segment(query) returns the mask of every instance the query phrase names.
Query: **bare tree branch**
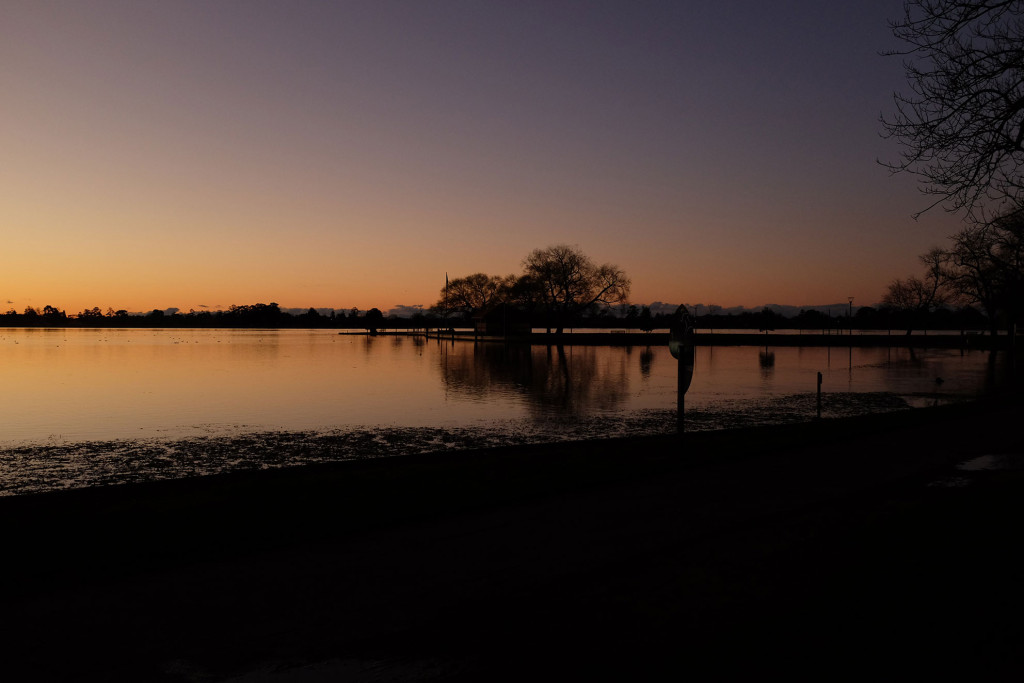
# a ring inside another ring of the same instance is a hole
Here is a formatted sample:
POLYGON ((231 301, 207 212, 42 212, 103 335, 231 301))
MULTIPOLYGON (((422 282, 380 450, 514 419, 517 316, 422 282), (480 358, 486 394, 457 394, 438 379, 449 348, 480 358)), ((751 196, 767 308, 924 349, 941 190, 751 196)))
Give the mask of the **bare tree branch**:
POLYGON ((891 24, 893 34, 907 46, 885 54, 902 56, 911 94, 894 93, 895 113, 881 120, 885 137, 896 139, 903 147, 899 162, 882 162, 894 172, 905 172, 920 178, 923 193, 937 198, 922 213, 940 204, 950 212, 960 212, 977 221, 984 210, 1019 203, 1024 197, 1024 4, 1024 0, 906 0, 903 18, 891 24))

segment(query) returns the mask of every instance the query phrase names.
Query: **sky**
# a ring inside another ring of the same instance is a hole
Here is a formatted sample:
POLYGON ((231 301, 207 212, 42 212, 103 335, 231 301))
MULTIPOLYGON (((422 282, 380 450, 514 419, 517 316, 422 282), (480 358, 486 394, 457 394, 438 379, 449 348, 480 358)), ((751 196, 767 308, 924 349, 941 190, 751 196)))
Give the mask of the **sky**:
POLYGON ((929 203, 909 176, 892 176, 878 161, 898 158, 897 143, 881 138, 879 116, 892 110, 892 92, 907 89, 901 59, 879 55, 895 45, 887 22, 901 14, 902 0, 820 0, 426 1, 102 0, 0 0, 0 308, 53 305, 71 314, 87 308, 200 310, 263 302, 289 307, 380 308, 434 304, 447 275, 518 273, 531 250, 561 243, 576 245, 596 262, 617 264, 632 280, 631 300, 755 307, 767 304, 877 303, 891 280, 918 272, 917 256, 956 231, 958 220, 937 210, 912 218, 929 203))

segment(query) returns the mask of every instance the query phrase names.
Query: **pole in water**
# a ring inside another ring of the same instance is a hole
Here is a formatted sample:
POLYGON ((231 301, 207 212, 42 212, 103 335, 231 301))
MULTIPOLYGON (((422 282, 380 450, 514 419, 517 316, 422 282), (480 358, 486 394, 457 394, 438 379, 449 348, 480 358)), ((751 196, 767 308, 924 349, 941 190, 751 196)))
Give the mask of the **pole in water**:
POLYGON ((691 319, 685 306, 681 305, 676 311, 675 320, 672 324, 669 345, 672 356, 677 359, 677 430, 681 435, 685 428, 684 405, 684 396, 692 380, 695 356, 693 319, 691 319))
POLYGON ((819 371, 817 374, 817 419, 821 420, 821 399, 822 373, 819 371))
POLYGON ((692 377, 692 364, 688 368, 683 358, 679 358, 677 362, 677 430, 680 435, 685 432, 685 394, 689 384, 689 378, 692 377))

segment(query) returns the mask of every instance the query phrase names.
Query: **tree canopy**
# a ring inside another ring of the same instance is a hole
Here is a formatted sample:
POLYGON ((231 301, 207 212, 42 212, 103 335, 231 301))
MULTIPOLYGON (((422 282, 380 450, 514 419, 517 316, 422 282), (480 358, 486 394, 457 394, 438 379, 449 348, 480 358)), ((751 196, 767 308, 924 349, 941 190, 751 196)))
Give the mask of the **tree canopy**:
POLYGON ((562 244, 534 250, 522 261, 523 269, 522 275, 494 276, 478 273, 450 280, 442 290, 434 311, 457 312, 467 316, 482 316, 501 304, 515 307, 557 328, 559 332, 578 316, 595 308, 627 302, 631 281, 619 267, 611 264, 597 265, 577 247, 562 244))
POLYGON ((923 315, 934 311, 952 301, 955 297, 948 283, 947 270, 948 255, 943 250, 936 248, 918 258, 925 267, 925 276, 921 278, 912 275, 905 279, 894 280, 888 287, 881 302, 888 308, 902 314, 908 322, 907 334, 910 334, 914 323, 923 320, 923 315))
POLYGON ((911 92, 894 94, 895 112, 882 120, 886 137, 897 139, 903 149, 899 162, 887 164, 895 172, 907 172, 920 178, 922 191, 935 199, 924 211, 937 205, 979 221, 1005 211, 1008 204, 1021 205, 1024 194, 1024 0, 906 0, 902 19, 892 23, 893 33, 905 46, 888 54, 902 56, 911 92))
POLYGON ((630 291, 631 282, 622 270, 611 264, 596 265, 577 247, 562 244, 532 251, 523 261, 526 276, 535 284, 541 302, 560 332, 571 317, 597 304, 609 305, 626 302, 630 291))
POLYGON ((952 238, 953 246, 945 252, 946 262, 945 274, 949 287, 965 302, 979 304, 988 315, 994 326, 1000 319, 1011 331, 1024 313, 1024 230, 1024 209, 1018 209, 999 217, 983 228, 968 226, 952 238))
POLYGON ((1001 321, 1009 330, 1024 316, 1024 208, 997 217, 984 226, 969 225, 951 238, 952 245, 946 249, 934 248, 920 258, 926 269, 924 278, 911 277, 891 283, 884 299, 885 304, 898 311, 922 313, 933 310, 945 304, 978 305, 985 312, 993 331, 1001 321))
POLYGON ((466 315, 472 315, 484 312, 506 299, 506 291, 516 277, 510 275, 506 277, 490 276, 483 273, 476 273, 471 275, 454 279, 446 282, 446 287, 441 290, 437 308, 447 313, 452 312, 460 312, 466 315))

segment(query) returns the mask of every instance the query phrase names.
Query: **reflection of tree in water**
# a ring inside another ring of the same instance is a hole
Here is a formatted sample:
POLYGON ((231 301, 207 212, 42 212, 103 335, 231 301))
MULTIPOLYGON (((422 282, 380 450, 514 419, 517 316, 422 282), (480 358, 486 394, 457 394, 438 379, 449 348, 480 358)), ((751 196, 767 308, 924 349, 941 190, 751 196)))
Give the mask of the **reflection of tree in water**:
POLYGON ((766 349, 759 351, 759 363, 762 379, 769 379, 773 374, 775 366, 775 353, 766 349))
POLYGON ((453 345, 439 359, 443 381, 449 389, 465 396, 484 398, 490 393, 514 391, 525 398, 529 407, 538 417, 552 414, 577 415, 617 409, 628 396, 628 373, 624 356, 618 356, 618 362, 598 356, 609 352, 599 347, 533 347, 526 345, 482 344, 453 345))
POLYGON ((1024 370, 1013 352, 1008 353, 1004 352, 989 351, 986 366, 986 372, 981 390, 982 394, 991 394, 1005 389, 1018 390, 1024 382, 1024 370))
POLYGON ((650 346, 646 346, 640 355, 640 369, 642 377, 645 379, 649 378, 651 373, 654 356, 654 351, 650 346))
POLYGON ((363 340, 363 347, 364 353, 368 356, 372 354, 377 340, 374 336, 367 335, 362 338, 363 340))

